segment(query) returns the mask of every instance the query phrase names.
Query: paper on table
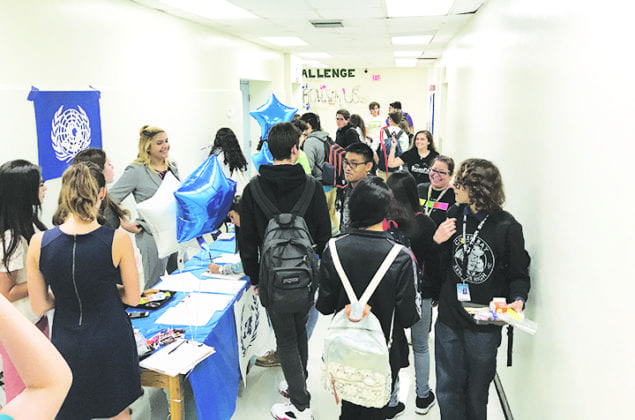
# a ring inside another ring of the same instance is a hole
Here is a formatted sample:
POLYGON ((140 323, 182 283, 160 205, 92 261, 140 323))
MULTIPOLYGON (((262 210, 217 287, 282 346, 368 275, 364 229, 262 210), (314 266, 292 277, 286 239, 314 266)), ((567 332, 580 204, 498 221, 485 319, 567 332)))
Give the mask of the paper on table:
POLYGON ((222 254, 218 257, 214 259, 214 263, 219 264, 227 263, 228 264, 232 264, 240 262, 240 256, 241 255, 237 254, 223 253, 225 254, 222 254))
POLYGON ((157 287, 162 290, 183 291, 185 292, 198 291, 199 284, 200 280, 196 276, 190 272, 183 272, 185 273, 169 274, 171 275, 161 276, 161 283, 157 287))
POLYGON ((191 293, 175 306, 168 309, 154 322, 158 324, 202 326, 207 324, 213 315, 215 311, 222 311, 232 300, 233 296, 229 295, 198 293, 191 293))
POLYGON ((235 235, 235 233, 230 233, 226 232, 224 233, 220 233, 222 234, 218 235, 217 240, 230 240, 234 239, 235 235))
POLYGON ((179 374, 186 374, 196 366, 201 361, 210 355, 215 353, 215 349, 204 344, 195 342, 190 340, 178 340, 166 346, 140 362, 140 366, 144 368, 154 370, 172 376, 179 374))

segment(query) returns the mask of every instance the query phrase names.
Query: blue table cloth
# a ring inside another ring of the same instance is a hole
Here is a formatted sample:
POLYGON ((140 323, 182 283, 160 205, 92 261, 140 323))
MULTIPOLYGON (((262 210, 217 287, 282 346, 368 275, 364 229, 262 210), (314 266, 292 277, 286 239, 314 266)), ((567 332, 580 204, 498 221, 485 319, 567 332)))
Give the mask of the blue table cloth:
MULTIPOLYGON (((156 320, 169 308, 178 304, 188 293, 177 292, 174 298, 158 310, 151 312, 149 317, 133 320, 133 326, 147 339, 153 336, 163 328, 184 328, 186 338, 201 342, 215 348, 216 352, 198 364, 187 376, 193 391, 198 419, 203 420, 227 420, 231 418, 235 410, 240 380, 240 374, 238 350, 234 312, 234 304, 250 284, 246 278, 241 280, 244 284, 242 289, 236 294, 229 305, 222 311, 216 312, 205 326, 197 327, 159 324, 155 324, 156 320)), ((210 244, 208 252, 201 251, 186 263, 182 272, 191 272, 198 277, 206 270, 211 258, 215 258, 224 253, 233 253, 235 249, 235 241, 219 240, 210 244)), ((160 289, 160 282, 156 287, 160 289)))

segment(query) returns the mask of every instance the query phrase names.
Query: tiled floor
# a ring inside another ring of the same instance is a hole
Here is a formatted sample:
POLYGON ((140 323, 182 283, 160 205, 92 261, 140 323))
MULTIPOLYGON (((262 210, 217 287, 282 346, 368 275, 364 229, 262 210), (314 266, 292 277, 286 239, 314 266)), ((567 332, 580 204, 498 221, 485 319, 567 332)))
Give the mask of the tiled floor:
MULTIPOLYGON (((267 368, 253 367, 248 375, 246 388, 241 386, 237 403, 237 408, 232 420, 251 420, 271 418, 269 413, 272 404, 286 401, 277 391, 279 382, 283 379, 281 368, 267 368)), ((322 338, 328 326, 330 318, 321 315, 310 343, 309 362, 309 375, 308 386, 312 396, 311 405, 315 420, 336 420, 339 415, 339 407, 335 404, 333 396, 323 389, 320 383, 320 374, 322 347, 322 338)), ((401 391, 400 400, 406 403, 406 410, 403 415, 399 416, 399 420, 407 420, 440 419, 440 413, 436 403, 426 416, 414 414, 415 399, 414 390, 414 371, 411 358, 411 366, 400 371, 401 391)), ((490 392, 490 403, 488 407, 488 420, 503 420, 504 416, 500 408, 498 398, 492 384, 490 392)), ((431 369, 430 385, 433 389, 435 384, 434 365, 431 369)), ((432 335, 430 340, 431 360, 434 360, 432 335)))
MULTIPOLYGON (((286 401, 278 392, 278 384, 284 378, 280 367, 272 368, 262 368, 253 366, 247 377, 247 387, 241 385, 237 402, 237 407, 232 420, 253 420, 270 419, 270 409, 272 404, 286 401)), ((311 405, 315 420, 336 420, 339 415, 339 406, 335 404, 333 396, 323 389, 319 382, 320 376, 322 345, 322 339, 329 323, 330 317, 320 315, 319 320, 310 343, 309 364, 309 375, 308 385, 312 396, 311 405)), ((133 420, 164 420, 169 418, 167 400, 166 395, 163 390, 152 388, 146 388, 145 395, 133 404, 133 420)), ((415 398, 414 391, 414 369, 412 365, 400 372, 401 392, 400 400, 406 403, 406 410, 403 415, 399 416, 400 420, 440 419, 439 407, 435 404, 427 415, 423 416, 414 413, 415 398)), ((504 416, 501 409, 493 384, 490 393, 490 402, 488 408, 488 420, 503 420, 504 416)), ((433 389, 435 384, 433 339, 431 335, 430 344, 432 365, 431 370, 430 384, 433 389)), ((186 410, 186 419, 191 420, 196 418, 195 410, 190 405, 186 410)), ((0 400, 4 401, 4 390, 2 389, 0 400)))

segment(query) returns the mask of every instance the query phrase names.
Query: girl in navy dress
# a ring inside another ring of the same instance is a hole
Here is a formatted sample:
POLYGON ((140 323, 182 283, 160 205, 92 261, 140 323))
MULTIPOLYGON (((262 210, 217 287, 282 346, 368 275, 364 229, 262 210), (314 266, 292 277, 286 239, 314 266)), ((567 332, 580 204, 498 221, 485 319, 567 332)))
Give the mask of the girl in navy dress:
POLYGON ((73 380, 70 390, 56 418, 79 420, 99 418, 130 419, 128 406, 142 394, 137 351, 132 326, 122 304, 137 305, 140 293, 139 280, 131 240, 125 232, 98 225, 97 218, 100 205, 106 193, 104 176, 100 168, 91 163, 80 163, 69 167, 63 175, 59 203, 69 212, 66 221, 59 226, 33 236, 27 257, 27 282, 33 310, 38 315, 55 308, 51 340, 71 368, 73 380))

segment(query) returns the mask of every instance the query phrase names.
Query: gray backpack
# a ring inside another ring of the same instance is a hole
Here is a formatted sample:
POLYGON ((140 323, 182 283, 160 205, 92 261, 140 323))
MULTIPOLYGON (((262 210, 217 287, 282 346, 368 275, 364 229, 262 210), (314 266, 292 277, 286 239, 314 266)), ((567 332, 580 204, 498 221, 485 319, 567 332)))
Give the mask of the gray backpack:
POLYGON ((259 177, 254 177, 253 188, 254 200, 269 220, 260 251, 259 294, 262 305, 275 311, 285 313, 291 313, 307 310, 313 303, 313 296, 316 288, 318 276, 318 261, 311 236, 303 216, 306 212, 314 192, 316 182, 308 176, 302 195, 289 213, 281 213, 263 192, 259 177))

